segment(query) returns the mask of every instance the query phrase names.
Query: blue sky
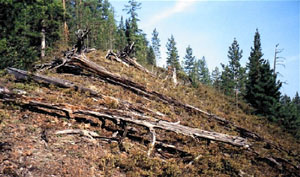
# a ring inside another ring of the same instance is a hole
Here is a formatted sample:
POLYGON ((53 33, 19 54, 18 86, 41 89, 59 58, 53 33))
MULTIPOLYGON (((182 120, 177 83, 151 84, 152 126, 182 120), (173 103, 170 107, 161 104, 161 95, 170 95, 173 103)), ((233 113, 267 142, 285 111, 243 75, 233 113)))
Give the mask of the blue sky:
MULTIPOLYGON (((139 20, 139 27, 146 33, 150 42, 152 30, 156 28, 159 33, 159 37, 161 41, 161 51, 162 59, 157 62, 159 66, 166 65, 166 44, 169 37, 173 34, 178 48, 180 59, 182 60, 185 54, 186 47, 189 45, 193 48, 194 55, 198 58, 205 56, 210 72, 217 66, 220 68, 220 63, 228 64, 228 60, 227 56, 228 48, 232 42, 235 37, 243 51, 243 57, 241 60, 243 67, 247 63, 253 41, 256 28, 258 28, 261 36, 262 50, 264 54, 264 58, 269 60, 273 67, 274 51, 275 45, 279 43, 279 48, 284 48, 284 50, 279 56, 285 57, 285 68, 281 66, 277 66, 278 70, 282 76, 278 76, 280 80, 286 82, 283 86, 281 91, 286 94, 293 97, 297 91, 300 92, 300 46, 299 11, 300 5, 299 1, 199 1, 190 0, 180 1, 141 1, 142 7, 138 12, 139 20)), ((110 1, 115 10, 117 22, 123 14, 125 18, 129 17, 122 10, 127 1, 110 1)))

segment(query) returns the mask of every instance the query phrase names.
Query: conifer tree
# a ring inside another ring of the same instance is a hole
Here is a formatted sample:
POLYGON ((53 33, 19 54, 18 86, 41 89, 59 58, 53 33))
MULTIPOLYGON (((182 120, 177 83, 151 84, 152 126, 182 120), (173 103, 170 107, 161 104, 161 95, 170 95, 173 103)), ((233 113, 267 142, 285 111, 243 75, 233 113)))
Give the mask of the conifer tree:
POLYGON ((146 34, 143 33, 139 28, 137 22, 139 21, 137 11, 141 8, 141 4, 134 0, 129 0, 127 5, 125 5, 125 9, 124 9, 130 16, 130 17, 126 22, 126 35, 129 46, 133 41, 135 44, 135 53, 132 55, 136 57, 138 62, 142 63, 147 63, 147 62, 148 42, 146 38, 146 34))
POLYGON ((300 138, 300 113, 298 109, 297 111, 297 106, 294 101, 296 97, 292 101, 290 97, 286 95, 284 95, 280 100, 281 107, 280 112, 280 118, 279 123, 287 130, 297 138, 300 138))
POLYGON ((234 81, 232 76, 233 76, 230 69, 228 65, 221 64, 223 70, 221 74, 221 78, 219 79, 221 79, 220 83, 221 85, 221 89, 225 95, 228 95, 233 96, 234 81))
POLYGON ((186 49, 186 54, 184 58, 184 70, 189 77, 192 75, 193 68, 195 67, 195 56, 193 56, 193 52, 191 47, 189 45, 186 49))
POLYGON ((117 31, 116 48, 118 51, 122 51, 125 47, 127 43, 127 41, 125 33, 125 27, 123 19, 123 16, 121 16, 121 21, 120 19, 119 25, 117 31))
POLYGON ((154 66, 156 65, 155 54, 152 46, 150 46, 148 47, 147 56, 147 63, 151 65, 155 65, 154 66))
POLYGON ((294 98, 293 97, 293 102, 296 106, 300 116, 300 98, 298 92, 296 92, 296 94, 294 98))
POLYGON ((215 88, 220 91, 221 85, 221 74, 218 67, 214 67, 216 68, 212 71, 212 81, 214 88, 215 88))
POLYGON ((160 45, 161 47, 160 43, 160 39, 158 37, 159 33, 157 32, 156 28, 155 28, 152 33, 152 40, 151 38, 152 43, 153 51, 154 49, 155 59, 156 61, 160 59, 161 58, 160 53, 160 45))
POLYGON ((241 67, 240 60, 242 57, 242 50, 240 50, 239 45, 236 39, 234 37, 234 40, 232 44, 229 48, 228 54, 229 62, 228 66, 222 65, 223 70, 222 75, 222 90, 223 88, 225 94, 228 95, 233 96, 237 96, 237 94, 241 92, 244 93, 245 87, 245 78, 246 80, 245 72, 245 68, 241 67))
POLYGON ((246 93, 245 97, 248 102, 257 110, 256 113, 262 115, 267 116, 271 120, 276 120, 279 109, 279 104, 280 94, 279 90, 281 86, 281 82, 276 80, 277 75, 273 73, 273 71, 270 67, 269 62, 268 62, 262 58, 263 54, 261 48, 260 35, 257 29, 254 38, 254 46, 251 50, 249 61, 247 65, 249 71, 248 74, 248 79, 246 85, 246 93))
POLYGON ((52 46, 56 41, 60 39, 60 24, 62 23, 63 13, 62 4, 57 1, 51 0, 39 1, 35 2, 31 1, 0 1, 0 12, 1 16, 0 25, 0 68, 4 68, 10 66, 21 68, 30 68, 33 63, 37 60, 41 51, 41 46, 42 36, 45 36, 45 43, 48 48, 52 46))
POLYGON ((200 82, 206 85, 211 85, 211 80, 209 70, 206 64, 206 60, 204 56, 203 55, 202 59, 198 60, 196 64, 197 69, 198 73, 198 78, 200 82))
POLYGON ((177 51, 177 49, 175 40, 173 35, 171 35, 171 36, 168 40, 167 45, 166 43, 167 51, 167 65, 176 68, 177 71, 182 69, 181 68, 179 61, 178 49, 177 51))

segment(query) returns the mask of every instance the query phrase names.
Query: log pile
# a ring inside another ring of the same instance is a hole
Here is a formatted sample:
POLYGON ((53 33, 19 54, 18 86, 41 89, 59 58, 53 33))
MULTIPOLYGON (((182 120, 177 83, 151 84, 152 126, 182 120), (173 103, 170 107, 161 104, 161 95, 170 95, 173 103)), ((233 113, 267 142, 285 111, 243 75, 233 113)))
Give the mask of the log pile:
MULTIPOLYGON (((204 139, 220 143, 225 143, 237 147, 241 147, 241 149, 249 152, 259 160, 264 161, 280 170, 285 170, 288 165, 288 169, 293 175, 300 171, 298 167, 292 164, 286 159, 271 156, 263 157, 258 151, 254 150, 253 144, 257 141, 268 143, 279 151, 283 150, 267 141, 256 133, 239 126, 234 123, 216 115, 205 111, 191 105, 187 104, 168 96, 149 89, 143 85, 109 71, 103 67, 87 59, 83 52, 84 39, 90 30, 83 31, 78 31, 78 40, 73 50, 64 52, 64 57, 55 59, 52 63, 48 64, 47 68, 55 68, 61 71, 68 69, 72 70, 72 73, 81 73, 83 70, 97 76, 101 80, 111 84, 120 86, 133 92, 141 96, 170 105, 182 108, 191 113, 203 115, 209 119, 217 122, 221 125, 232 129, 240 134, 238 137, 217 132, 208 131, 197 128, 190 127, 164 120, 165 115, 142 106, 142 105, 130 103, 122 100, 104 95, 93 90, 67 80, 42 75, 13 68, 7 68, 7 72, 14 75, 17 80, 31 80, 44 85, 53 85, 63 88, 72 88, 76 91, 87 93, 91 96, 101 99, 109 98, 118 100, 122 109, 115 109, 103 106, 98 106, 91 108, 63 103, 65 104, 55 104, 47 102, 43 102, 36 98, 18 94, 4 87, 0 87, 0 100, 20 105, 27 109, 40 109, 48 112, 63 113, 62 117, 73 118, 77 116, 91 117, 99 119, 104 126, 106 121, 110 121, 122 130, 122 138, 131 136, 129 130, 132 125, 148 130, 151 138, 146 140, 148 143, 148 156, 152 155, 155 147, 163 147, 181 153, 190 154, 182 149, 171 144, 167 144, 163 141, 158 140, 159 134, 162 131, 166 133, 172 132, 196 139, 204 139), (251 142, 247 139, 250 138, 251 142)), ((130 57, 134 43, 117 54, 109 51, 106 58, 118 61, 129 67, 132 66, 144 72, 151 74, 148 70, 143 67, 130 57)), ((57 134, 73 133, 78 134, 92 138, 113 139, 114 138, 102 137, 92 132, 79 130, 68 130, 57 132, 57 134)), ((145 139, 141 134, 139 138, 145 139)))

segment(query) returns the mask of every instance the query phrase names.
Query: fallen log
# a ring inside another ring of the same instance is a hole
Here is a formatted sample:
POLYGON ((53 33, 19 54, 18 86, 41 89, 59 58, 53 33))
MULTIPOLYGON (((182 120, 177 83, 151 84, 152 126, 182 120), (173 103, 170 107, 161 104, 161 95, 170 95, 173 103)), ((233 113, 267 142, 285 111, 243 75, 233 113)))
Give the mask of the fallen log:
POLYGON ((235 128, 241 135, 252 138, 256 140, 262 140, 262 138, 257 134, 239 126, 229 121, 224 118, 218 116, 207 112, 195 107, 188 104, 183 103, 171 97, 162 94, 155 91, 148 90, 146 87, 127 78, 122 77, 108 71, 104 68, 93 62, 88 60, 85 56, 80 56, 74 55, 71 59, 67 61, 68 64, 75 65, 92 73, 96 74, 103 80, 112 84, 121 86, 134 92, 140 95, 142 95, 148 98, 153 99, 169 104, 176 106, 181 107, 191 112, 199 113, 205 115, 210 119, 212 119, 223 125, 235 128))
POLYGON ((93 90, 88 88, 86 88, 80 85, 77 85, 69 81, 53 77, 46 76, 39 74, 30 73, 26 71, 14 68, 7 68, 8 73, 14 75, 16 79, 21 80, 31 80, 35 81, 39 83, 47 84, 47 85, 51 84, 55 85, 59 87, 66 88, 72 88, 75 90, 77 90, 83 93, 89 93, 90 95, 100 97, 100 94, 93 90))
POLYGON ((84 93, 88 92, 91 96, 98 97, 103 99, 107 98, 109 99, 116 100, 118 103, 123 109, 130 110, 142 113, 147 113, 156 117, 162 117, 166 116, 161 113, 152 110, 144 107, 144 106, 136 104, 133 104, 127 101, 121 100, 110 96, 106 96, 99 93, 93 90, 74 83, 68 80, 58 78, 54 77, 50 77, 43 75, 30 73, 26 71, 14 68, 7 68, 8 73, 14 75, 17 80, 31 80, 36 82, 40 84, 44 84, 48 85, 52 84, 58 87, 65 88, 74 88, 75 91, 78 91, 84 93))
MULTIPOLYGON (((40 109, 39 108, 57 111, 64 112, 66 117, 70 117, 70 115, 84 115, 93 117, 97 118, 101 120, 110 120, 117 125, 121 125, 123 122, 140 126, 149 129, 150 133, 152 133, 152 138, 150 141, 150 146, 148 150, 148 154, 151 154, 152 147, 162 147, 171 149, 179 152, 183 151, 173 145, 169 145, 161 142, 156 141, 156 133, 152 131, 156 129, 164 130, 167 132, 173 132, 197 139, 197 138, 210 140, 218 142, 226 143, 231 145, 241 147, 251 153, 257 159, 265 162, 274 168, 281 170, 286 170, 286 173, 291 174, 297 174, 299 171, 299 167, 291 163, 287 160, 279 157, 271 156, 265 157, 253 149, 252 144, 245 139, 241 137, 228 135, 220 133, 215 132, 211 132, 199 129, 185 126, 179 124, 147 117, 134 112, 130 112, 121 110, 114 110, 106 108, 100 108, 95 111, 80 107, 68 104, 54 104, 37 101, 35 100, 40 100, 22 95, 17 95, 8 89, 0 86, 0 98, 3 102, 7 102, 17 104, 23 106, 31 111, 34 108, 40 109)), ((77 131, 77 133, 80 133, 85 136, 96 137, 98 135, 91 133, 87 132, 83 132, 77 131)), ((186 153, 185 151, 182 152, 186 153)))
MULTIPOLYGON (((84 109, 79 109, 77 106, 68 104, 53 104, 41 102, 29 97, 23 96, 22 98, 18 99, 19 103, 30 106, 30 107, 43 108, 49 109, 57 111, 61 111, 65 113, 67 118, 71 115, 75 115, 75 114, 91 116, 100 119, 107 119, 119 125, 120 121, 137 125, 144 127, 150 130, 159 129, 173 132, 185 135, 194 138, 202 138, 212 140, 214 141, 227 143, 236 146, 244 147, 248 148, 251 144, 245 139, 241 137, 233 136, 220 133, 207 131, 195 128, 193 128, 174 123, 153 118, 152 117, 150 121, 148 116, 143 116, 140 114, 134 112, 130 112, 121 110, 115 110, 104 108, 103 109, 99 108, 95 111, 84 109), (96 112, 100 110, 102 112, 96 112)), ((10 92, 5 92, 5 94, 10 94, 10 92)), ((0 96, 3 94, 0 92, 0 96)))

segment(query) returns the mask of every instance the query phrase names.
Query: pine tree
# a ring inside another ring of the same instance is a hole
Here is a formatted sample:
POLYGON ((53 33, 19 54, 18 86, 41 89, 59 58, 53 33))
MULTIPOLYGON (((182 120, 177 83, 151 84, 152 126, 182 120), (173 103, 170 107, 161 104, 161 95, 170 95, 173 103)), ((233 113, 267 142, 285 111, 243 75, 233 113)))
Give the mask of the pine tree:
POLYGON ((204 56, 203 55, 202 59, 198 60, 196 64, 197 69, 198 73, 198 80, 202 83, 206 85, 211 85, 211 80, 209 70, 206 64, 206 60, 204 56))
POLYGON ((126 22, 126 35, 129 46, 133 41, 135 44, 135 53, 132 55, 136 57, 138 62, 143 64, 147 63, 147 62, 148 42, 146 38, 146 34, 143 33, 139 28, 137 22, 139 21, 137 11, 141 8, 141 4, 134 0, 129 0, 127 5, 125 5, 125 9, 124 9, 130 16, 130 17, 126 22))
POLYGON ((148 46, 147 57, 147 63, 151 65, 155 65, 154 66, 156 65, 155 54, 152 46, 150 46, 149 48, 148 46))
POLYGON ((193 68, 195 67, 195 56, 193 56, 193 52, 191 47, 189 45, 186 49, 186 54, 184 58, 184 70, 189 77, 192 75, 193 68))
POLYGON ((122 51, 125 47, 127 43, 125 32, 126 28, 125 30, 124 20, 123 22, 123 16, 121 16, 121 21, 120 19, 119 25, 117 31, 116 48, 118 51, 122 51))
POLYGON ((228 95, 233 96, 234 82, 232 73, 228 65, 221 64, 223 70, 221 74, 221 78, 219 79, 221 79, 220 83, 221 85, 221 89, 225 95, 228 95))
POLYGON ((136 34, 140 31, 139 30, 137 23, 139 21, 138 17, 137 10, 141 9, 141 3, 136 2, 138 1, 133 0, 129 0, 128 3, 128 5, 125 5, 125 9, 122 9, 128 12, 126 13, 130 15, 130 19, 129 20, 131 28, 133 33, 136 34))
POLYGON ((80 28, 84 29, 87 28, 91 29, 91 31, 87 37, 87 46, 105 50, 115 48, 118 41, 116 39, 118 36, 117 32, 117 28, 114 16, 114 12, 112 7, 108 0, 104 0, 100 1, 96 0, 83 1, 75 0, 66 1, 67 13, 69 17, 67 21, 67 25, 71 31, 70 36, 70 46, 76 42, 77 38, 74 33, 76 31, 80 28))
POLYGON ((297 106, 294 101, 296 97, 292 101, 290 97, 286 95, 284 95, 280 100, 281 107, 280 112, 280 118, 279 123, 291 133, 298 138, 300 138, 300 113, 297 109, 297 106))
POLYGON ((271 120, 276 120, 277 115, 279 111, 279 103, 281 82, 277 81, 276 80, 277 75, 273 73, 273 71, 270 67, 269 63, 261 57, 263 56, 261 49, 260 35, 257 29, 254 38, 254 48, 251 48, 251 54, 250 52, 249 62, 247 65, 249 71, 248 74, 248 79, 246 85, 246 93, 245 97, 248 102, 257 110, 256 113, 262 115, 267 116, 271 120))
POLYGON ((293 102, 296 106, 300 116, 300 98, 298 92, 296 92, 296 94, 294 98, 293 97, 293 102))
POLYGON ((229 48, 228 54, 229 62, 228 66, 226 66, 222 64, 223 71, 222 73, 223 77, 222 82, 222 87, 226 95, 234 96, 234 94, 237 98, 237 94, 241 92, 244 93, 245 85, 245 77, 246 79, 245 72, 245 68, 241 67, 240 60, 242 57, 242 50, 239 49, 239 45, 236 39, 234 37, 234 40, 232 44, 229 48))
POLYGON ((161 58, 160 53, 160 45, 161 47, 160 43, 160 39, 158 37, 159 33, 157 32, 156 28, 155 28, 152 33, 152 37, 151 42, 152 40, 152 45, 154 52, 156 61, 160 59, 161 58))
POLYGON ((220 91, 221 85, 221 74, 218 67, 214 67, 216 68, 212 71, 212 81, 214 88, 215 88, 220 91))
POLYGON ((10 66, 21 68, 30 68, 33 63, 37 60, 41 53, 41 43, 43 40, 42 36, 45 36, 45 43, 48 49, 58 40, 60 39, 60 28, 59 28, 63 18, 63 13, 62 4, 56 1, 50 0, 40 1, 35 2, 29 1, 24 2, 14 1, 0 1, 0 12, 1 16, 0 25, 0 31, 1 35, 0 44, 0 68, 4 68, 10 66))
POLYGON ((177 51, 177 49, 175 40, 173 35, 171 35, 171 36, 168 40, 167 45, 166 43, 167 51, 167 65, 176 68, 177 71, 182 69, 181 68, 179 61, 178 49, 177 51))

